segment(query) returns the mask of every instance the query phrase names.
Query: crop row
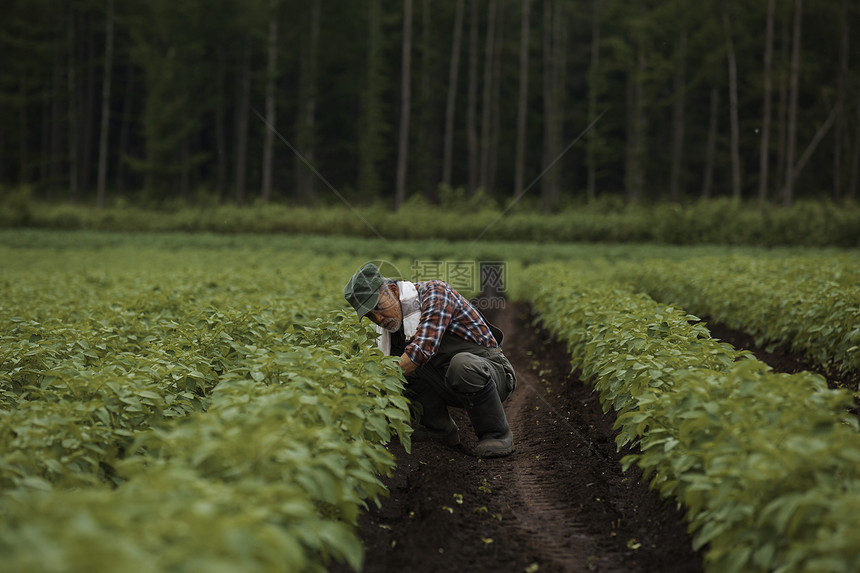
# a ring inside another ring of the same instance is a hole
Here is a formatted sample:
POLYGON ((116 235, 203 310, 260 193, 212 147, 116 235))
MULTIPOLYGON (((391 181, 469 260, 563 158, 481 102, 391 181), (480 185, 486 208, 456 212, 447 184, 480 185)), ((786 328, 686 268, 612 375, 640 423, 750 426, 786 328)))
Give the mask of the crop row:
POLYGON ((708 571, 848 571, 860 569, 860 443, 856 419, 845 415, 852 396, 843 390, 828 390, 825 379, 815 374, 777 374, 747 354, 711 338, 705 326, 683 310, 662 304, 583 266, 536 265, 530 271, 534 286, 530 297, 543 322, 557 337, 568 342, 573 364, 598 391, 604 408, 617 410, 618 444, 638 446, 638 451, 622 460, 626 468, 636 462, 662 496, 673 497, 684 507, 696 548, 706 547, 705 564, 708 571))
MULTIPOLYGON (((253 293, 258 286, 230 273, 222 273, 223 289, 208 275, 149 272, 79 272, 21 275, 4 287, 4 311, 0 335, 0 434, 3 438, 0 462, 0 488, 12 487, 25 481, 40 480, 71 486, 114 479, 113 461, 125 453, 135 433, 206 408, 209 395, 224 373, 244 361, 251 347, 268 344, 295 316, 298 299, 283 296, 276 304, 253 293)), ((291 283, 280 281, 286 290, 291 283)))
POLYGON ((701 257, 681 262, 661 260, 621 266, 615 276, 659 300, 679 305, 693 313, 700 314, 755 336, 758 344, 789 345, 792 351, 806 356, 826 371, 841 375, 860 369, 860 260, 855 256, 844 254, 812 257, 771 258, 744 256, 723 256, 701 257))
POLYGON ((354 530, 359 508, 386 492, 378 477, 392 471, 395 461, 383 446, 396 436, 409 447, 409 404, 402 394, 402 377, 393 362, 375 351, 371 331, 358 326, 353 315, 342 311, 341 276, 356 262, 332 258, 322 262, 287 253, 274 253, 270 265, 257 264, 255 253, 157 252, 125 248, 69 257, 42 252, 43 260, 26 261, 27 251, 8 264, 0 277, 0 533, 0 561, 12 571, 97 570, 161 571, 222 570, 263 571, 322 570, 332 558, 360 567, 363 551, 354 530))
POLYGON ((180 571, 217 569, 252 571, 320 570, 329 559, 345 560, 358 569, 363 552, 354 530, 360 506, 386 492, 377 477, 392 470, 395 462, 383 445, 398 433, 408 446, 408 402, 401 396, 401 380, 391 360, 365 351, 368 333, 357 329, 342 312, 335 312, 322 321, 286 333, 268 349, 256 348, 240 366, 224 374, 210 396, 207 412, 194 412, 182 420, 137 434, 127 457, 114 461, 121 483, 117 488, 56 489, 16 489, 3 500, 0 551, 11 570, 51 571, 57 561, 66 570, 180 571))

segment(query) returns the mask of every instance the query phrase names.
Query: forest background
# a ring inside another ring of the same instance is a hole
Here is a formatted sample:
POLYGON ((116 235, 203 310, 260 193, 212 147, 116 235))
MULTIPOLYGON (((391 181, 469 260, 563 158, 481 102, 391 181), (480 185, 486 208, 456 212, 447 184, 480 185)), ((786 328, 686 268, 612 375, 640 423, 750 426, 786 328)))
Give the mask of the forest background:
POLYGON ((0 31, 0 192, 10 195, 23 189, 30 198, 88 205, 245 204, 270 202, 311 205, 342 199, 355 204, 383 204, 396 209, 410 200, 437 202, 451 192, 505 204, 527 193, 542 210, 605 199, 620 204, 727 197, 787 206, 800 199, 842 202, 856 200, 860 160, 860 42, 850 42, 849 29, 860 27, 860 4, 846 0, 726 2, 721 0, 452 0, 326 0, 124 0, 12 0, 5 3, 0 31))

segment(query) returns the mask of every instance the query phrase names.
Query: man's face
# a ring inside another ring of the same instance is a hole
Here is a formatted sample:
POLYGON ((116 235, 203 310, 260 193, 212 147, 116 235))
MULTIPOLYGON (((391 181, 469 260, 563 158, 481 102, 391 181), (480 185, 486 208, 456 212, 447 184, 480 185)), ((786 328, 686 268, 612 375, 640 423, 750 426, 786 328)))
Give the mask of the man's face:
POLYGON ((397 331, 401 328, 402 322, 402 309, 399 301, 394 292, 395 287, 389 286, 383 286, 380 290, 380 295, 379 300, 375 308, 366 314, 371 321, 380 326, 387 331, 392 333, 397 331))

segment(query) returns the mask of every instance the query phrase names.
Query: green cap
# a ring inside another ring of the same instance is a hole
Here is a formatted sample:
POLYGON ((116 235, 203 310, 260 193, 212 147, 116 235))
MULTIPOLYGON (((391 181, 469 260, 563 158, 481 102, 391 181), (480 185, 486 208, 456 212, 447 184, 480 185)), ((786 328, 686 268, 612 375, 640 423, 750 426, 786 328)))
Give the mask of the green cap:
POLYGON ((384 278, 380 272, 379 268, 373 263, 367 263, 353 275, 344 288, 344 295, 346 299, 356 311, 359 318, 363 317, 377 305, 379 298, 379 289, 384 283, 384 278))

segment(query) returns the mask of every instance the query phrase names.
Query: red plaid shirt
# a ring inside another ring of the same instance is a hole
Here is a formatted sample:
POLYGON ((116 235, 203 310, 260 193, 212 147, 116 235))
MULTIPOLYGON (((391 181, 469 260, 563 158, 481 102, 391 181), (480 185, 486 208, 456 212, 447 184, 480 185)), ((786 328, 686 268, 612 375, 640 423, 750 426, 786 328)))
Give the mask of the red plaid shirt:
POLYGON ((415 364, 420 366, 432 358, 438 350, 443 334, 447 331, 463 339, 488 348, 496 348, 498 345, 484 319, 471 303, 448 284, 439 279, 415 283, 419 296, 421 315, 416 334, 406 347, 405 352, 415 364))

